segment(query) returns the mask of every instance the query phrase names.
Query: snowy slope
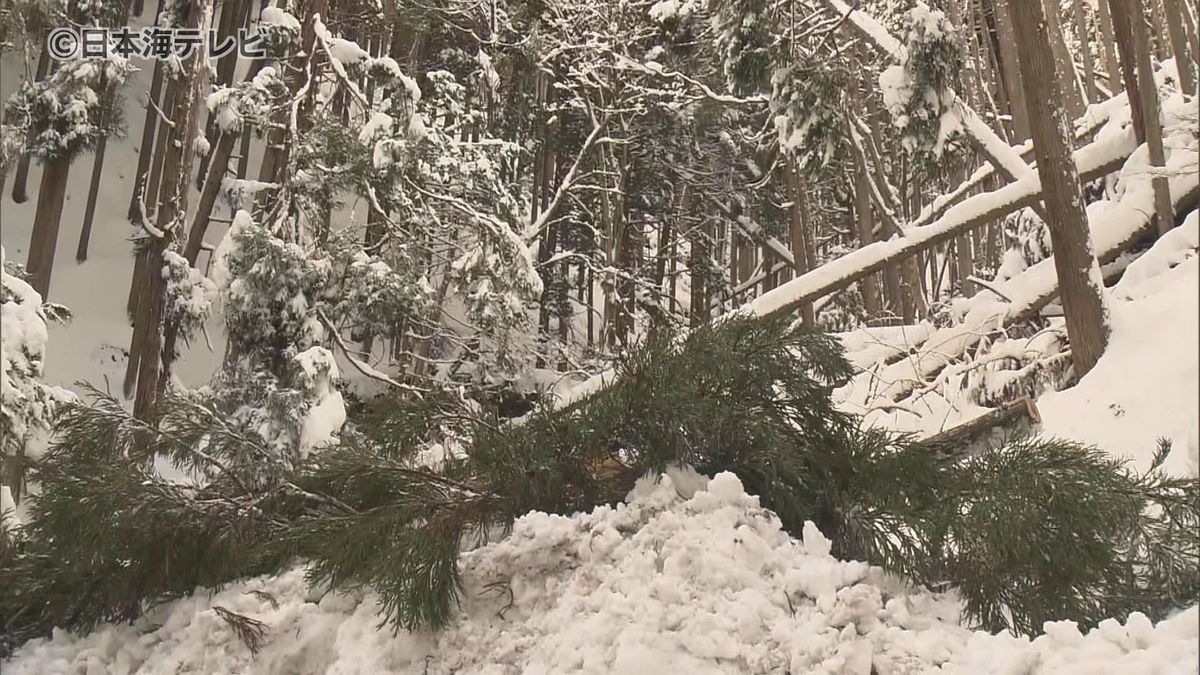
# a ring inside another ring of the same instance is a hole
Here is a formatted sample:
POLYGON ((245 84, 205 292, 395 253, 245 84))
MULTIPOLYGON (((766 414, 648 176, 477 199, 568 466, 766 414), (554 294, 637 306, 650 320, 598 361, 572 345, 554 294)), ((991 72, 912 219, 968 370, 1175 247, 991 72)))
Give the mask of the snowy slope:
MULTIPOLYGON (((1197 212, 1192 212, 1183 225, 1171 231, 1126 269, 1120 282, 1107 292, 1112 332, 1107 350, 1097 366, 1072 388, 1042 395, 1036 402, 1043 419, 1040 433, 1094 444, 1117 456, 1131 458, 1143 470, 1150 462, 1160 436, 1171 440, 1175 449, 1165 465, 1171 473, 1197 475, 1196 453, 1200 431, 1200 356, 1196 351, 1200 340, 1200 225, 1197 212)), ((872 425, 924 435, 936 433, 987 411, 961 396, 926 396, 918 406, 872 410, 866 420, 872 425)), ((931 336, 930 325, 858 330, 841 336, 852 364, 862 370, 931 336)), ((847 412, 863 414, 863 405, 850 399, 858 394, 849 388, 834 395, 847 412)))
POLYGON ((1184 225, 1165 236, 1144 256, 1133 263, 1110 295, 1112 333, 1104 358, 1073 388, 1043 395, 1037 403, 1044 418, 1043 433, 1095 444, 1118 456, 1131 458, 1142 469, 1149 465, 1158 437, 1170 438, 1174 447, 1165 468, 1180 474, 1197 475, 1197 440, 1200 436, 1200 357, 1200 258, 1195 253, 1200 240, 1197 212, 1192 212, 1184 225))
POLYGON ((130 626, 107 626, 81 639, 64 633, 25 646, 3 669, 6 675, 45 673, 488 673, 877 673, 1194 672, 1200 652, 1200 628, 1195 607, 1153 626, 1144 616, 1134 614, 1124 626, 1111 620, 1083 636, 1071 621, 1048 624, 1046 635, 1033 639, 971 631, 959 624, 956 598, 908 589, 876 568, 831 558, 828 541, 809 523, 802 542, 791 539, 731 473, 720 474, 710 482, 690 472, 671 472, 656 484, 645 478, 623 504, 568 518, 534 513, 519 519, 510 538, 464 555, 465 600, 457 623, 439 635, 381 630, 372 596, 308 596, 300 570, 270 579, 253 579, 220 592, 171 603, 130 626), (261 650, 255 657, 217 614, 217 606, 264 621, 269 627, 261 650))
MULTIPOLYGON (((511 537, 462 556, 466 595, 458 622, 441 634, 394 632, 380 622, 372 595, 311 595, 300 571, 238 583, 212 596, 205 594, 165 605, 132 626, 106 626, 82 638, 64 633, 26 646, 0 668, 5 673, 542 673, 781 672, 886 673, 1196 673, 1200 650, 1200 614, 1195 607, 1156 626, 1137 614, 1124 626, 1112 620, 1084 636, 1070 623, 1053 624, 1037 639, 972 631, 960 624, 956 597, 910 589, 861 563, 837 561, 828 555, 828 542, 811 527, 802 542, 791 540, 730 474, 709 482, 693 474, 676 471, 656 486, 644 482, 626 504, 568 518, 532 513, 519 520, 511 537), (269 626, 262 651, 253 656, 215 611, 216 605, 263 621, 269 626)), ((1091 442, 1144 463, 1163 434, 1176 440, 1167 468, 1195 471, 1198 372, 1195 345, 1200 344, 1196 215, 1134 264, 1111 294, 1113 332, 1110 348, 1097 367, 1077 387, 1041 398, 1045 432, 1091 442)))
MULTIPOLYGON (((137 60, 132 63, 141 70, 132 76, 125 90, 124 107, 127 137, 109 142, 99 188, 96 213, 87 262, 77 263, 75 257, 95 157, 90 153, 79 156, 71 165, 56 252, 49 300, 68 306, 74 316, 70 323, 51 325, 44 379, 51 384, 70 387, 80 380, 119 392, 132 333, 125 309, 134 263, 131 239, 137 233, 127 218, 145 113, 144 96, 149 87, 154 62, 137 60)), ((30 198, 20 205, 12 201, 13 170, 7 173, 0 199, 0 239, 10 260, 25 263, 36 206, 42 167, 35 161, 31 165, 27 188, 30 198)), ((186 348, 174 374, 191 386, 208 382, 224 348, 219 319, 210 322, 211 349, 202 342, 186 348)), ((10 52, 0 58, 0 101, 5 100, 22 82, 23 67, 18 53, 10 52)), ((226 227, 214 222, 206 239, 217 242, 226 227)), ((193 186, 189 203, 194 205, 199 195, 193 186)), ((226 218, 229 210, 219 203, 217 211, 226 218)), ((201 265, 207 262, 206 255, 201 255, 201 265)))

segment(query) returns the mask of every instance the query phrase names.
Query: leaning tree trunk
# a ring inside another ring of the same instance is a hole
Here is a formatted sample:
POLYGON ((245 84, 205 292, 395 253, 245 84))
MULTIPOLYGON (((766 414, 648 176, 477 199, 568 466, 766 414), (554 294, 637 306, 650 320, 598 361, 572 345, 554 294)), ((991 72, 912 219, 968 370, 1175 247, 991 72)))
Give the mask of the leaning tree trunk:
POLYGON ((995 16, 1000 47, 1000 55, 1002 80, 1010 105, 1014 135, 1014 141, 1019 142, 1026 140, 1030 137, 1030 133, 1026 99, 1020 83, 1020 74, 1017 55, 1017 40, 1010 17, 1010 6, 1021 0, 994 0, 995 16))
MULTIPOLYGON (((1055 60, 1055 71, 1060 79, 1062 92, 1064 94, 1070 121, 1079 118, 1083 112, 1084 101, 1074 67, 1074 62, 1066 45, 1059 15, 1059 0, 1043 0, 1044 8, 1044 14, 1055 60)), ((1023 0, 1011 0, 1019 3, 1023 0)))
POLYGON ((27 267, 31 285, 44 299, 48 299, 55 254, 71 161, 70 157, 65 155, 46 160, 44 164, 28 254, 27 267))
MULTIPOLYGON (((244 26, 249 6, 248 0, 223 0, 217 33, 219 39, 236 38, 240 28, 244 26)), ((238 56, 236 50, 220 57, 217 63, 215 85, 219 87, 229 86, 232 82, 238 56)), ((215 116, 209 115, 206 121, 204 136, 210 148, 216 145, 219 132, 216 125, 215 116)), ((208 167, 214 151, 210 150, 201 157, 196 179, 198 189, 202 187, 208 173, 208 167)), ((253 63, 258 64, 264 63, 261 58, 253 63)))
POLYGON ((108 137, 104 134, 97 143, 82 227, 76 253, 76 261, 83 264, 87 259, 91 233, 94 221, 100 183, 106 152, 108 137))
MULTIPOLYGON (((82 227, 76 253, 76 260, 80 263, 87 261, 88 250, 98 198, 99 188, 106 154, 108 135, 104 133, 98 141, 95 152, 82 227)), ((107 77, 102 73, 99 80, 100 84, 100 90, 107 95, 107 77)), ((106 107, 102 114, 107 118, 115 113, 106 107)), ((107 101, 109 106, 117 104, 111 98, 107 101)))
POLYGON ((1061 106, 1063 97, 1055 71, 1053 53, 1041 2, 1014 2, 1010 5, 1013 27, 1023 38, 1018 44, 1018 55, 1022 76, 1021 81, 1030 109, 1031 132, 1048 220, 1054 259, 1075 369, 1075 377, 1082 377, 1095 365, 1106 347, 1109 331, 1100 270, 1094 253, 1078 175, 1072 155, 1071 126, 1061 106))

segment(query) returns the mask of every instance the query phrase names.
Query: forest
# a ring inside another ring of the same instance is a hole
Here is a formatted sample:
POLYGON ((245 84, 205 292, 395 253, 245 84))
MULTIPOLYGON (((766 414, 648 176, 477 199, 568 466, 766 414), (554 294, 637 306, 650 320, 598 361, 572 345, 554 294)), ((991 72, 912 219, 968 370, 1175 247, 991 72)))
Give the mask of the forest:
POLYGON ((1126 672, 1187 672, 1200 658, 1200 255, 1200 54, 1195 3, 1173 0, 0 0, 0 670, 17 672, 475 673, 1060 672, 1077 663, 1126 672))

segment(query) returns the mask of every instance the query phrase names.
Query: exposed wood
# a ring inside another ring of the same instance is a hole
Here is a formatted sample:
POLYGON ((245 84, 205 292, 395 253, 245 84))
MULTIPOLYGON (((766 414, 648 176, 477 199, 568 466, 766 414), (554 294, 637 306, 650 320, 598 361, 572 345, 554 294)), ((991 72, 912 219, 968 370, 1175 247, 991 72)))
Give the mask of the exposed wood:
POLYGON ((1000 431, 1012 431, 1031 428, 1041 424, 1041 417, 1034 401, 1026 396, 1013 400, 1001 406, 951 428, 921 439, 921 445, 940 455, 955 456, 969 452, 973 445, 1000 431))

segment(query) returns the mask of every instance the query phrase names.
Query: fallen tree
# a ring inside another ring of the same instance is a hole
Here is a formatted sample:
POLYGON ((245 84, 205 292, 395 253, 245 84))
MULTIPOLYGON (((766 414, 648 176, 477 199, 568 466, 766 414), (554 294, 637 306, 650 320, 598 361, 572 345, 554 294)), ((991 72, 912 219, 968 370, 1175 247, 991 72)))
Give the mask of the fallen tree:
MULTIPOLYGON (((927 338, 920 349, 876 372, 861 373, 858 377, 881 381, 883 387, 872 392, 875 398, 895 402, 903 399, 987 336, 1033 318, 1057 296, 1057 278, 1053 258, 1047 258, 1006 282, 998 283, 967 301, 960 321, 938 329, 927 338)), ((1153 203, 1154 195, 1148 178, 1143 178, 1118 201, 1106 203, 1089 221, 1098 260, 1103 263, 1113 260, 1143 236, 1152 236, 1156 229, 1153 203)), ((1200 205, 1200 178, 1192 171, 1180 171, 1171 177, 1171 193, 1176 196, 1174 207, 1177 213, 1184 214, 1200 205)))
MULTIPOLYGON (((905 228, 904 235, 865 246, 781 285, 748 303, 745 310, 757 315, 767 317, 784 314, 837 290, 912 255, 922 252, 1020 209, 1033 205, 1041 199, 1041 185, 1037 174, 1031 172, 1014 182, 995 190, 975 195, 947 209, 943 215, 929 225, 905 228)), ((1077 151, 1073 156, 1082 182, 1096 180, 1121 168, 1135 149, 1131 130, 1125 129, 1120 137, 1095 141, 1077 151)))

